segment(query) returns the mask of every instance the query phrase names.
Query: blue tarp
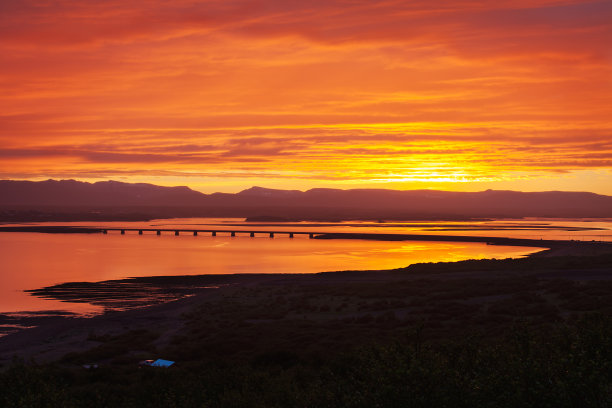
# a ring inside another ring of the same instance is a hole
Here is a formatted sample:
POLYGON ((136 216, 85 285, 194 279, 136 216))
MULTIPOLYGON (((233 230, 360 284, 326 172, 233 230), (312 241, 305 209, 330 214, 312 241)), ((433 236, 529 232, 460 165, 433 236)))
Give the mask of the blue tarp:
POLYGON ((158 367, 169 367, 174 364, 174 361, 172 361, 161 359, 156 359, 151 365, 151 366, 158 367))

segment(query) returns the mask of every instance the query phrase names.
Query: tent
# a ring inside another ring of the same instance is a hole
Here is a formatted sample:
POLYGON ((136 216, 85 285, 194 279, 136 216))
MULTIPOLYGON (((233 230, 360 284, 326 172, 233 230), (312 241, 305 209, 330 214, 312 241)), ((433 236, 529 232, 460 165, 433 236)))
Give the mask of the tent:
POLYGON ((161 359, 156 359, 151 365, 151 366, 156 367, 164 367, 166 368, 172 366, 174 363, 174 361, 172 361, 161 359))

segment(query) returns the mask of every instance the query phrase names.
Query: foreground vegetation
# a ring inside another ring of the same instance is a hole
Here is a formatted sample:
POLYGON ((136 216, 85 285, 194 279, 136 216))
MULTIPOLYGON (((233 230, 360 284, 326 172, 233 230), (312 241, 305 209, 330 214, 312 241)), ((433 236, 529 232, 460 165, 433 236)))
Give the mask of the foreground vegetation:
POLYGON ((504 340, 492 343, 472 338, 464 338, 434 345, 419 341, 418 332, 390 342, 340 353, 328 360, 304 359, 299 352, 279 352, 255 355, 251 358, 226 364, 189 364, 168 369, 139 369, 134 366, 109 366, 90 371, 59 366, 34 367, 16 363, 0 375, 0 405, 8 407, 115 407, 119 406, 182 407, 442 407, 604 407, 612 405, 612 320, 600 316, 589 316, 571 326, 561 326, 548 333, 538 333, 524 327, 516 327, 504 340))
POLYGON ((0 372, 0 406, 17 407, 483 407, 612 407, 612 256, 590 258, 573 257, 508 261, 469 261, 450 264, 416 265, 400 271, 331 273, 314 276, 269 278, 256 283, 228 286, 205 298, 185 316, 183 329, 169 340, 152 326, 117 334, 91 332, 90 339, 98 345, 84 353, 70 353, 54 364, 38 365, 33 362, 15 361, 0 372), (177 361, 170 369, 138 368, 138 360, 159 357, 177 361), (87 371, 81 364, 96 362, 101 368, 87 371))

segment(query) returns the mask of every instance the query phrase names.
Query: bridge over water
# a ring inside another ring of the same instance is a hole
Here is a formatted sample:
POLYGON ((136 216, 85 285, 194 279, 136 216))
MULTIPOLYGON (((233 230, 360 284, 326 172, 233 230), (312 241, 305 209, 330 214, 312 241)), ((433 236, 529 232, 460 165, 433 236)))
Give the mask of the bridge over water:
POLYGON ((281 231, 259 230, 236 230, 214 229, 177 229, 141 228, 101 228, 96 232, 100 232, 103 234, 107 234, 114 231, 124 235, 128 232, 136 232, 141 235, 146 232, 153 232, 160 236, 163 233, 172 233, 176 236, 187 233, 196 236, 200 234, 209 234, 212 236, 217 236, 217 234, 228 234, 232 237, 234 237, 238 234, 247 234, 251 237, 266 235, 273 239, 277 235, 282 234, 286 235, 290 238, 294 238, 295 235, 306 235, 312 239, 317 235, 326 234, 300 231, 281 231))
POLYGON ((470 242, 494 245, 520 246, 545 248, 578 247, 602 250, 606 252, 612 250, 612 243, 599 241, 548 240, 538 239, 450 235, 368 233, 308 231, 234 229, 152 228, 118 227, 88 227, 66 226, 6 226, 0 228, 0 232, 28 232, 51 233, 97 233, 104 234, 115 233, 124 235, 128 233, 142 235, 146 233, 152 233, 157 235, 170 234, 177 236, 184 234, 196 236, 203 234, 209 234, 215 236, 221 235, 235 237, 240 235, 249 237, 264 236, 272 238, 279 236, 292 238, 299 235, 307 236, 311 239, 352 239, 390 241, 470 242))

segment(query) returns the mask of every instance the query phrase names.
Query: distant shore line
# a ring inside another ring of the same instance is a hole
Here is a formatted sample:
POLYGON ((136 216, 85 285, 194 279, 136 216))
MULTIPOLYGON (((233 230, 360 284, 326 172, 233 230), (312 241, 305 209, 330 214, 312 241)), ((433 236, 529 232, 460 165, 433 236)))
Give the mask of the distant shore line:
POLYGON ((58 234, 62 233, 67 234, 101 234, 109 231, 156 232, 174 232, 176 236, 181 233, 190 233, 195 235, 199 233, 215 233, 242 234, 268 234, 271 238, 275 234, 293 236, 294 234, 307 235, 314 239, 348 239, 382 241, 418 241, 443 242, 485 243, 489 245, 530 247, 542 248, 545 250, 531 255, 541 255, 548 252, 556 253, 583 255, 587 253, 603 253, 612 251, 612 242, 600 241, 560 240, 519 238, 453 235, 411 234, 331 232, 266 230, 218 229, 152 228, 116 227, 111 228, 95 227, 51 226, 8 226, 0 228, 0 232, 24 232, 58 234))

